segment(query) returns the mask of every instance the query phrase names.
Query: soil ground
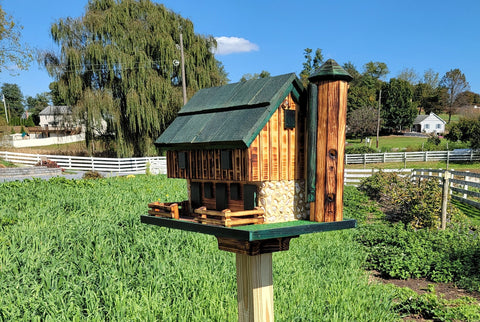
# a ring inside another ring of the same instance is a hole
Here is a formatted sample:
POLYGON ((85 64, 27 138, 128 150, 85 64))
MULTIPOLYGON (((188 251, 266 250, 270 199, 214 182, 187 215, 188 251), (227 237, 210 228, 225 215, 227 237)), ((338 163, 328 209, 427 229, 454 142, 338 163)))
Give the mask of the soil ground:
MULTIPOLYGON (((373 271, 370 274, 370 281, 387 284, 392 284, 399 287, 407 287, 419 294, 423 294, 428 292, 428 285, 435 285, 435 291, 438 297, 448 300, 452 300, 467 296, 476 299, 478 305, 480 305, 480 293, 476 292, 469 292, 463 289, 457 287, 452 283, 434 283, 423 278, 421 279, 408 279, 404 280, 398 279, 388 279, 382 278, 379 272, 373 271)), ((409 316, 402 319, 406 321, 432 321, 425 319, 416 316, 409 316)))

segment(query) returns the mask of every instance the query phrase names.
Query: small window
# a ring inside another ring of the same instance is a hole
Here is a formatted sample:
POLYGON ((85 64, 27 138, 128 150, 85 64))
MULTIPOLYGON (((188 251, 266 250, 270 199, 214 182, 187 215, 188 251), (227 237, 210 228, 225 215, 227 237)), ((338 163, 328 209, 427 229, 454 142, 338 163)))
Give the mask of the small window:
POLYGON ((216 195, 216 210, 221 211, 228 208, 228 201, 227 188, 227 184, 223 183, 216 183, 215 187, 216 195))
POLYGON ((296 115, 295 110, 292 110, 288 109, 290 110, 285 110, 284 119, 284 125, 285 129, 291 129, 295 128, 295 119, 296 115))
POLYGON ((207 183, 204 183, 204 197, 208 199, 214 198, 213 184, 209 182, 205 182, 207 183))
POLYGON ((436 124, 436 129, 441 129, 441 124, 436 124))
POLYGON ((233 200, 241 200, 240 185, 241 184, 235 183, 231 183, 230 186, 230 199, 233 200))
POLYGON ((244 186, 244 209, 247 210, 253 210, 257 205, 257 186, 253 185, 249 185, 247 184, 245 185, 244 186))
POLYGON ((178 156, 179 168, 182 169, 186 169, 187 160, 187 156, 186 152, 178 152, 178 156))
POLYGON ((425 124, 425 129, 429 129, 429 124, 425 124))
POLYGON ((201 189, 201 183, 197 182, 192 182, 191 185, 190 189, 192 190, 190 191, 191 197, 191 204, 194 209, 202 206, 201 189))
POLYGON ((221 169, 224 170, 229 170, 233 169, 232 156, 232 151, 230 150, 222 150, 221 153, 221 169))

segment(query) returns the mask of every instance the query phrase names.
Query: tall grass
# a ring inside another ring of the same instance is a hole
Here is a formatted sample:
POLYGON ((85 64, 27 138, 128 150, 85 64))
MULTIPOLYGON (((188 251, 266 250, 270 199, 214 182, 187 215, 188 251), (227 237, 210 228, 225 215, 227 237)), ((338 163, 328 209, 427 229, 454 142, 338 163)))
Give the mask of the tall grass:
MULTIPOLYGON (((134 178, 113 178, 94 180, 67 180, 59 178, 48 181, 34 180, 4 183, 0 187, 0 320, 15 320, 36 321, 40 320, 191 321, 237 321, 235 267, 235 255, 217 249, 216 239, 212 236, 157 227, 140 223, 139 216, 148 210, 147 203, 153 201, 180 201, 186 199, 186 186, 183 180, 168 180, 163 176, 138 176, 134 178)), ((370 285, 362 268, 366 256, 352 239, 352 231, 310 234, 291 241, 291 251, 274 254, 274 276, 275 316, 278 321, 348 321, 393 321, 396 315, 391 311, 392 295, 379 285, 370 285)))

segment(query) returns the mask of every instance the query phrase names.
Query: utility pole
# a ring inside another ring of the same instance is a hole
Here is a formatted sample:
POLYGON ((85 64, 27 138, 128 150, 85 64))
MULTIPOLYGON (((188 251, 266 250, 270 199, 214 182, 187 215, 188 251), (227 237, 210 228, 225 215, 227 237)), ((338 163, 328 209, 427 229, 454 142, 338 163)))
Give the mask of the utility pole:
POLYGON ((378 103, 378 107, 377 124, 376 141, 376 147, 378 150, 379 145, 379 141, 380 123, 380 116, 381 98, 382 91, 380 88, 378 103))
POLYGON ((187 102, 186 88, 185 73, 184 51, 183 46, 183 36, 181 30, 181 26, 180 29, 180 41, 181 61, 181 65, 182 79, 182 83, 183 101, 184 106, 187 102))
POLYGON ((2 95, 2 99, 4 106, 5 111, 5 115, 7 123, 8 124, 9 122, 7 110, 5 97, 3 93, 2 95))

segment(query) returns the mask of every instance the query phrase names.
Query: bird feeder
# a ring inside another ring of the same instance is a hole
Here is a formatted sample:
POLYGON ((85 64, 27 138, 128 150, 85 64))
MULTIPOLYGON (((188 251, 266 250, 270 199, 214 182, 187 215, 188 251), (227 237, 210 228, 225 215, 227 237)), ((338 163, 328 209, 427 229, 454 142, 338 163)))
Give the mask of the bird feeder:
POLYGON ((180 111, 174 121, 156 141, 157 145, 167 150, 167 175, 171 178, 187 179, 188 200, 171 203, 150 203, 148 214, 140 217, 143 223, 217 236, 219 250, 236 253, 237 292, 239 321, 274 321, 273 303, 272 253, 289 249, 290 240, 304 234, 354 228, 357 221, 343 218, 343 169, 348 82, 353 78, 333 60, 329 60, 310 76, 311 82, 306 90, 294 73, 199 90, 180 111))

